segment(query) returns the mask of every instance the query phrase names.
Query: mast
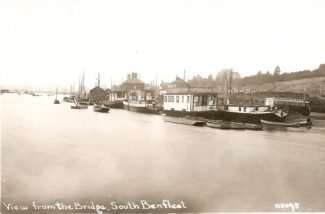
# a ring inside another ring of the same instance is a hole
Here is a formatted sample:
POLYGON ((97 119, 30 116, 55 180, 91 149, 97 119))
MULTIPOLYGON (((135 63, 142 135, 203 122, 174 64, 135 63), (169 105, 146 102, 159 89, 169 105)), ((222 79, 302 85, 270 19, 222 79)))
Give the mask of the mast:
POLYGON ((82 97, 85 98, 84 95, 85 88, 84 83, 85 76, 85 72, 83 72, 82 86, 82 93, 83 93, 82 97))
POLYGON ((97 104, 99 101, 99 94, 100 80, 100 75, 98 72, 98 79, 97 77, 98 81, 97 79, 98 82, 97 87, 97 91, 96 95, 97 99, 97 104))
POLYGON ((230 83, 229 90, 230 88, 230 93, 229 97, 231 97, 232 87, 232 68, 230 71, 230 83))
POLYGON ((227 90, 228 92, 227 85, 227 72, 225 72, 225 79, 224 92, 225 92, 224 95, 224 102, 228 101, 227 100, 227 90))

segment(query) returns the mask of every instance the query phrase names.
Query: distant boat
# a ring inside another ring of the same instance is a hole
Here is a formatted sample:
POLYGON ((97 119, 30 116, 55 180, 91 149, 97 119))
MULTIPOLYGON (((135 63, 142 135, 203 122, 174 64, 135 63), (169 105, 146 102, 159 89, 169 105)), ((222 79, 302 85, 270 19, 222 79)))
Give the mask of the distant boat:
MULTIPOLYGON (((96 93, 96 97, 97 99, 95 100, 96 104, 94 105, 93 110, 96 112, 100 112, 105 113, 109 112, 110 108, 102 104, 102 102, 99 98, 100 92, 99 94, 100 84, 100 74, 98 74, 98 83, 96 93)), ((89 101, 88 106, 90 103, 89 101)))
POLYGON ((63 99, 64 102, 69 102, 69 97, 65 96, 63 99))
POLYGON ((84 104, 78 103, 75 99, 74 103, 76 104, 73 106, 71 106, 71 109, 88 109, 88 105, 86 104, 84 104))
POLYGON ((57 98, 57 88, 56 90, 56 99, 54 100, 54 104, 60 104, 60 102, 57 98))
POLYGON ((205 126, 207 122, 199 118, 191 117, 175 117, 164 115, 163 118, 165 122, 175 123, 180 124, 190 125, 197 126, 205 126))
POLYGON ((103 105, 95 104, 93 108, 95 112, 100 112, 105 113, 109 112, 110 108, 103 105))

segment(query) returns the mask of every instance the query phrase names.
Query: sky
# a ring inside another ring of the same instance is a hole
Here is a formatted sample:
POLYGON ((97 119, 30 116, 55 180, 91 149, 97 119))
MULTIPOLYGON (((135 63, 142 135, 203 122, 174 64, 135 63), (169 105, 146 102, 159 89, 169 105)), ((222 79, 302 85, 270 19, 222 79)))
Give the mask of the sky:
POLYGON ((6 0, 0 0, 0 66, 1 78, 0 83, 2 87, 31 87, 50 88, 59 87, 70 88, 71 84, 77 88, 79 76, 84 72, 86 87, 93 87, 99 72, 102 87, 109 87, 113 84, 119 84, 126 79, 128 73, 136 72, 140 74, 140 79, 147 83, 158 80, 168 82, 173 81, 177 75, 182 78, 185 70, 186 80, 198 74, 205 78, 210 74, 216 75, 220 70, 230 68, 240 73, 241 77, 253 75, 260 71, 264 73, 268 71, 272 72, 278 64, 283 72, 318 69, 319 64, 325 63, 325 31, 324 27, 325 13, 325 1, 321 0, 165 0, 6 0))

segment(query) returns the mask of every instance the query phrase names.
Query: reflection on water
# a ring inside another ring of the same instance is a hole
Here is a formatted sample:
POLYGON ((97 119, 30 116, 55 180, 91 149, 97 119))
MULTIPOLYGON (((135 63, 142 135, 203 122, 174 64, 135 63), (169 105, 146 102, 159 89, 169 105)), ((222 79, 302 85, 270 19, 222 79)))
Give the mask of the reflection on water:
POLYGON ((280 129, 268 128, 263 131, 253 131, 221 130, 204 127, 195 127, 163 122, 162 116, 140 114, 117 109, 113 109, 107 114, 93 112, 92 108, 85 110, 72 110, 69 103, 53 105, 53 96, 34 97, 27 95, 6 94, 1 96, 2 112, 1 154, 2 168, 2 201, 19 203, 69 201, 94 201, 106 203, 117 201, 121 203, 137 200, 159 201, 166 199, 177 202, 184 201, 189 211, 204 212, 221 212, 276 211, 273 204, 277 203, 300 202, 300 211, 325 211, 325 178, 325 120, 314 120, 313 128, 290 128, 280 129))

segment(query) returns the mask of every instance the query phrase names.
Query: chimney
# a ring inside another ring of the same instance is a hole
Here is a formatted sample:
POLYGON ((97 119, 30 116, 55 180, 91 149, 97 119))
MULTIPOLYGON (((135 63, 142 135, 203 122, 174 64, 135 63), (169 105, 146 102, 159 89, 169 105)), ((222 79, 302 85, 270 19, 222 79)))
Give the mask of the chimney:
POLYGON ((137 79, 137 73, 132 73, 132 79, 137 79))

